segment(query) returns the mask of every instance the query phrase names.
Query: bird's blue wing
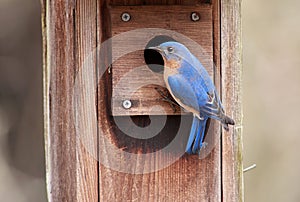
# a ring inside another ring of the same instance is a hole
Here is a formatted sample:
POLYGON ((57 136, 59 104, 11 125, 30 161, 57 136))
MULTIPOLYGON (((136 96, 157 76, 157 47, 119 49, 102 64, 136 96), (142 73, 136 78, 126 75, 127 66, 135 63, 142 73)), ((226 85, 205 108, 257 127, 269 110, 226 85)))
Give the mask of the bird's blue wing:
POLYGON ((170 89, 174 96, 178 99, 185 105, 191 107, 197 111, 199 112, 199 104, 198 100, 199 98, 199 94, 203 94, 203 89, 199 89, 199 91, 195 91, 195 90, 189 80, 186 80, 183 76, 179 74, 176 74, 168 77, 168 82, 170 89))
POLYGON ((210 117, 215 119, 220 120, 224 117, 223 116, 224 111, 221 103, 216 92, 217 91, 213 91, 213 92, 208 93, 208 99, 204 106, 202 106, 200 110, 210 117))
MULTIPOLYGON (((195 87, 190 81, 185 79, 182 75, 177 74, 168 77, 168 82, 171 91, 176 98, 180 100, 183 104, 193 108, 194 109, 199 112, 199 99, 203 99, 203 95, 207 95, 207 94, 201 86, 195 87)), ((186 152, 191 154, 195 154, 200 151, 203 141, 207 117, 204 118, 204 120, 201 120, 195 116, 194 116, 192 125, 188 141, 186 147, 186 152)))
POLYGON ((182 64, 179 70, 179 72, 185 80, 191 86, 197 97, 199 111, 214 119, 220 120, 223 119, 222 114, 224 111, 222 105, 218 96, 215 89, 214 85, 207 72, 199 61, 195 57, 191 63, 187 61, 182 61, 182 64))

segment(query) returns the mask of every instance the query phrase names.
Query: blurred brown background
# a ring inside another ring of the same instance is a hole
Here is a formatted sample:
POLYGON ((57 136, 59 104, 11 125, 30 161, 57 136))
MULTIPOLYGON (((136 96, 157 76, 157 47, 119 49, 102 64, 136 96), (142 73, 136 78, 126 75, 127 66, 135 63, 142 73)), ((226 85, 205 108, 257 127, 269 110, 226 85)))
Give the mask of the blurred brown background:
MULTIPOLYGON (((300 181, 300 158, 298 154, 300 150, 300 121, 299 117, 300 111, 300 87, 300 1, 294 0, 283 1, 275 0, 271 1, 243 0, 243 55, 244 71, 243 84, 244 118, 244 167, 256 162, 257 168, 245 174, 245 198, 247 202, 296 202, 300 201, 300 189, 298 185, 300 181)), ((0 195, 1 201, 35 202, 46 201, 44 154, 43 142, 42 85, 40 10, 40 2, 36 0, 0 0, 0 195)))
POLYGON ((245 199, 249 202, 255 201, 264 202, 300 202, 300 145, 300 121, 299 117, 300 113, 300 11, 300 1, 294 0, 281 1, 277 0, 270 1, 250 0, 243 0, 242 6, 243 22, 243 67, 244 71, 243 78, 244 126, 244 166, 256 163, 258 168, 245 174, 245 199))
POLYGON ((44 178, 45 174, 43 140, 42 91, 42 64, 41 53, 40 4, 39 0, 0 0, 0 201, 7 202, 33 202, 46 201, 45 182, 44 178))

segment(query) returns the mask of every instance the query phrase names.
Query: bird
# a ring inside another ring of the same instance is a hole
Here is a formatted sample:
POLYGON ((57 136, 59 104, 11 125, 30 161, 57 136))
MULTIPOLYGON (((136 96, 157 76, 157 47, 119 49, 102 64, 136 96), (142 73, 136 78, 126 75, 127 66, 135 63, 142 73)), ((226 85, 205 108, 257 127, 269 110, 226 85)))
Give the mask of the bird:
POLYGON ((226 131, 230 130, 228 125, 234 125, 235 121, 226 115, 215 86, 207 71, 202 64, 190 51, 186 46, 178 42, 172 41, 168 41, 156 46, 149 47, 149 49, 155 50, 162 56, 164 63, 164 70, 163 75, 164 81, 169 92, 175 101, 184 109, 193 114, 193 119, 188 140, 186 146, 185 152, 189 154, 200 154, 201 148, 205 146, 204 138, 207 120, 211 118, 220 121, 226 131))

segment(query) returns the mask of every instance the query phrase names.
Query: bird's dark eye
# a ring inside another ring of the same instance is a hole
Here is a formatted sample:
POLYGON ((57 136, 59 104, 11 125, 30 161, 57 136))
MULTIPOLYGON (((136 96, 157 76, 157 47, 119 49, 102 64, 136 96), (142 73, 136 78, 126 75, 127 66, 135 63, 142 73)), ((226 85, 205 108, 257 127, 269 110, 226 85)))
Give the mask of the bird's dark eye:
POLYGON ((173 47, 168 47, 167 49, 169 53, 175 52, 174 51, 173 47))

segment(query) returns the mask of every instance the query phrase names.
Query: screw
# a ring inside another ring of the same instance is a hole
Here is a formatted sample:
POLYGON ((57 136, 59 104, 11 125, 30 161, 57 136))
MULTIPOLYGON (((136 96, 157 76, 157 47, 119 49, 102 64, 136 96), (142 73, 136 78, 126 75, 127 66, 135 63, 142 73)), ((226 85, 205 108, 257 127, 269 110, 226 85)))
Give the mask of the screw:
POLYGON ((197 12, 192 12, 191 15, 191 20, 195 22, 200 20, 200 14, 197 12))
POLYGON ((126 22, 130 21, 131 17, 129 13, 125 12, 123 13, 122 13, 121 17, 122 21, 126 22))
POLYGON ((122 104, 123 108, 128 109, 130 109, 132 105, 131 101, 129 100, 124 100, 122 104))

